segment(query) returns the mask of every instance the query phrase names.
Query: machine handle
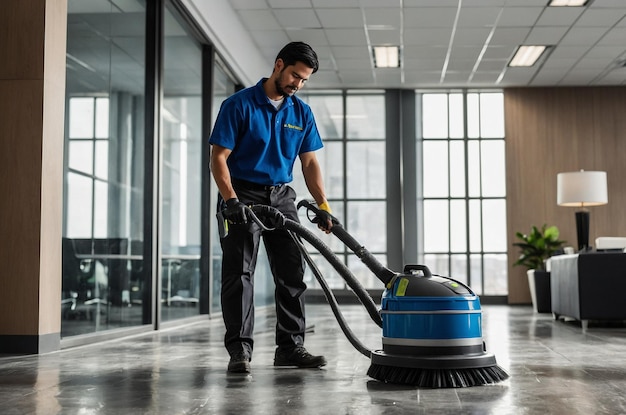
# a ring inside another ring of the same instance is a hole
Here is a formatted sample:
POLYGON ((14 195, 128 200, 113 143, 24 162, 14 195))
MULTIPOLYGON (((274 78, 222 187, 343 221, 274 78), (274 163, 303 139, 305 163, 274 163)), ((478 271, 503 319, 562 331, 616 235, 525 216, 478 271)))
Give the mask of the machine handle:
POLYGON ((417 272, 415 271, 422 271, 424 277, 428 278, 432 277, 432 274, 430 270, 426 265, 416 264, 407 264, 404 268, 404 273, 407 274, 413 274, 417 272))
MULTIPOLYGON (((375 275, 378 279, 386 285, 392 280, 396 273, 390 270, 379 262, 368 250, 346 231, 341 224, 338 219, 331 215, 333 226, 330 231, 361 259, 361 260, 375 275)), ((316 214, 319 212, 319 208, 314 204, 309 201, 303 200, 297 204, 298 209, 304 207, 316 214)), ((314 223, 313 219, 309 218, 310 221, 314 223)))

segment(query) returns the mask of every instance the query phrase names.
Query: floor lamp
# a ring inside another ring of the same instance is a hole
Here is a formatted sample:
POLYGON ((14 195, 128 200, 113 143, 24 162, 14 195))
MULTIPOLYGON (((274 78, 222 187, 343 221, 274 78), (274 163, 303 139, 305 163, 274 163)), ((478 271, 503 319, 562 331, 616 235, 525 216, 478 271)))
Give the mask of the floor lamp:
POLYGON ((582 252, 587 250, 589 246, 589 232, 590 214, 587 207, 603 205, 608 203, 607 183, 607 176, 606 172, 598 171, 586 171, 582 170, 575 172, 557 173, 557 205, 562 206, 578 207, 575 214, 578 244, 578 250, 582 252))

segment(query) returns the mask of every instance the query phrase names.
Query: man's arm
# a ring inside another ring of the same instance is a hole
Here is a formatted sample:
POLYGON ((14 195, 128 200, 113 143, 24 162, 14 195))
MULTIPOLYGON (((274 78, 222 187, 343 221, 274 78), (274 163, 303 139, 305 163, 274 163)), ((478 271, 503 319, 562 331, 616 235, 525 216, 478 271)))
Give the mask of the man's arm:
POLYGON ((211 148, 210 163, 211 171, 222 198, 226 201, 237 197, 232 185, 230 173, 226 161, 231 153, 231 150, 217 145, 212 145, 211 148))
POLYGON ((330 233, 333 226, 331 216, 330 217, 331 210, 326 199, 321 171, 319 164, 314 152, 300 153, 300 157, 303 173, 308 190, 315 200, 320 210, 317 215, 318 223, 318 227, 326 233, 330 233))
POLYGON ((302 168, 302 170, 306 185, 311 195, 319 206, 327 202, 325 194, 322 173, 317 158, 314 152, 300 153, 300 157, 302 168))

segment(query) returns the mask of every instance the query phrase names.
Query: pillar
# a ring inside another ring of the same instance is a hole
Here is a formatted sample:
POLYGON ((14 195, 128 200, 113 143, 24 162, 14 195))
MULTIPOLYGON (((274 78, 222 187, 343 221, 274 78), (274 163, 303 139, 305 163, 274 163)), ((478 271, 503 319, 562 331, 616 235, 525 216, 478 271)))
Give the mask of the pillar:
POLYGON ((0 280, 0 353, 43 353, 59 349, 61 320, 60 316, 62 253, 61 249, 62 231, 65 66, 66 40, 67 0, 4 0, 0 17, 0 280))

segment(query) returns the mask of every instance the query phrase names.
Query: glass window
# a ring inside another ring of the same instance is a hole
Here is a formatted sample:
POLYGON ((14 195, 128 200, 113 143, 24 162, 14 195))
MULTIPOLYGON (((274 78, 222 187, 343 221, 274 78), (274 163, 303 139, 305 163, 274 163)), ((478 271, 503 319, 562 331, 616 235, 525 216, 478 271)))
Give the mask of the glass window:
POLYGON ((424 201, 424 215, 425 219, 424 226, 424 252, 447 252, 450 250, 449 235, 449 202, 446 200, 432 200, 428 199, 424 201))
POLYGON ((448 96, 449 100, 449 124, 450 138, 464 138, 464 113, 463 94, 451 94, 448 96))
POLYGON ((469 224, 470 246, 470 250, 472 253, 476 252, 480 252, 482 249, 482 220, 483 218, 481 206, 482 207, 481 201, 478 199, 469 199, 469 224))
MULTIPOLYGON (((344 193, 344 166, 344 147, 342 138, 344 134, 343 128, 344 120, 343 95, 337 91, 317 91, 309 93, 305 91, 300 93, 299 97, 309 104, 313 112, 320 135, 324 143, 324 148, 316 152, 316 155, 321 167, 327 198, 331 200, 342 198, 344 193)), ((301 164, 297 158, 294 168, 294 179, 292 186, 296 191, 299 198, 310 198, 301 170, 301 164)))
POLYGON ((480 123, 479 94, 477 93, 467 93, 467 123, 468 127, 467 138, 478 138, 480 135, 479 127, 480 123))
POLYGON ((374 201, 348 201, 347 205, 348 213, 348 219, 346 223, 347 228, 357 241, 361 242, 367 249, 373 253, 382 253, 386 252, 386 203, 383 201, 372 202, 374 201))
POLYGON ((448 103, 447 94, 425 94, 422 98, 422 112, 421 116, 422 124, 422 134, 424 138, 448 138, 448 103))
POLYGON ((450 196, 455 197, 464 197, 466 193, 466 186, 465 149, 465 143, 461 141, 456 140, 449 142, 450 150, 450 196))
POLYGON ((469 197, 479 197, 481 193, 481 178, 480 174, 481 170, 481 161, 480 142, 471 140, 467 143, 468 153, 468 169, 467 173, 468 179, 469 197))
POLYGON ((504 114, 503 93, 483 93, 478 96, 480 96, 480 121, 481 137, 486 138, 504 138, 504 114))
POLYGON ((467 270, 468 256, 464 254, 462 255, 450 255, 450 271, 449 275, 453 277, 456 280, 466 284, 468 283, 468 274, 467 270))
POLYGON ((347 149, 347 194, 348 198, 385 198, 386 192, 385 157, 385 143, 381 141, 374 142, 369 140, 368 142, 347 142, 347 149))
POLYGON ((483 259, 484 265, 484 284, 481 291, 486 295, 505 295, 508 293, 507 280, 507 254, 485 254, 483 259))
POLYGON ((146 11, 139 3, 126 13, 108 1, 69 2, 67 26, 66 104, 67 124, 65 142, 65 182, 64 203, 61 337, 143 324, 143 289, 145 285, 142 255, 143 233, 144 145, 145 29, 146 11))
POLYGON ((483 201, 482 218, 483 250, 493 252, 506 252, 507 248, 506 233, 502 231, 506 228, 506 205, 504 199, 488 199, 483 201))
POLYGON ((95 159, 94 173, 96 177, 107 181, 108 176, 109 160, 109 140, 97 140, 95 143, 95 151, 94 155, 95 159))
MULTIPOLYGON (((382 91, 303 91, 300 96, 306 102, 310 104, 326 147, 316 153, 324 176, 325 187, 333 213, 353 236, 362 243, 381 263, 386 264, 386 149, 385 96, 382 91)), ((342 242, 332 235, 324 235, 301 214, 301 222, 333 250, 349 267, 365 288, 380 288, 380 282, 342 242)), ((332 288, 345 288, 346 284, 338 273, 331 268, 321 256, 314 254, 319 268, 332 288)), ((299 171, 301 165, 296 161, 293 187, 301 198, 310 197, 299 171)), ((308 287, 320 288, 309 268, 306 275, 308 287)))
POLYGON ((450 200, 450 252, 467 252, 467 228, 466 205, 465 200, 450 200))
POLYGON ((486 140, 481 142, 481 154, 480 158, 481 174, 481 185, 483 197, 504 197, 506 185, 505 160, 504 140, 486 140))
MULTIPOLYGON (((470 275, 487 275, 485 279, 489 279, 489 275, 484 272, 485 268, 483 265, 484 263, 484 255, 478 254, 470 254, 470 275)), ((475 293, 483 293, 483 279, 475 278, 472 282, 471 287, 475 293)), ((506 283, 506 277, 505 279, 505 285, 506 283)))
POLYGON ((432 140, 423 142, 423 159, 422 164, 424 172, 423 189, 424 197, 445 197, 449 194, 448 185, 449 181, 448 154, 448 143, 443 141, 436 141, 432 140))
POLYGON ((93 182, 91 178, 70 171, 67 176, 67 190, 65 208, 67 216, 72 220, 66 221, 65 236, 69 238, 81 238, 92 234, 92 228, 93 224, 92 217, 93 193, 93 182))
POLYGON ((95 113, 95 138, 109 138, 109 107, 110 103, 108 98, 97 98, 95 104, 96 104, 95 113))
POLYGON ((341 139, 343 136, 343 123, 344 119, 343 96, 335 92, 330 92, 326 94, 318 92, 308 95, 301 97, 309 104, 314 114, 319 133, 324 140, 333 139, 341 139))
MULTIPOLYGON (((81 172, 90 175, 93 173, 94 155, 94 144, 93 140, 71 140, 69 143, 69 157, 68 164, 69 168, 77 172, 81 172)), ((70 110, 69 118, 80 116, 70 110)))
POLYGON ((76 97, 71 99, 69 105, 69 112, 71 116, 69 118, 69 138, 73 139, 78 138, 94 138, 94 97, 82 98, 76 97))
MULTIPOLYGON (((347 185, 345 195, 346 211, 343 220, 347 230, 361 243, 383 264, 387 264, 387 226, 386 213, 387 199, 386 176, 386 125, 385 96, 383 91, 346 91, 346 98, 346 167, 344 173, 347 185)), ((362 280, 365 288, 380 288, 380 281, 363 265, 358 265, 359 260, 349 251, 349 266, 354 267, 362 280)))
POLYGON ((421 112, 418 116, 422 126, 423 204, 423 255, 427 265, 436 273, 452 272, 451 277, 467 283, 479 294, 506 295, 506 196, 503 99, 501 92, 478 92, 474 93, 425 93, 417 95, 422 99, 421 112), (464 99, 468 108, 464 109, 464 99))
POLYGON ((201 179, 203 171, 201 164, 202 146, 202 80, 201 76, 202 60, 202 47, 186 30, 187 25, 166 7, 164 22, 163 92, 161 145, 162 149, 161 232, 162 264, 161 285, 161 320, 166 321, 199 314, 200 282, 200 266, 201 196, 201 179))
POLYGON ((347 96, 346 113, 347 138, 351 140, 358 139, 385 139, 385 115, 384 94, 378 94, 374 95, 350 94, 347 96))

